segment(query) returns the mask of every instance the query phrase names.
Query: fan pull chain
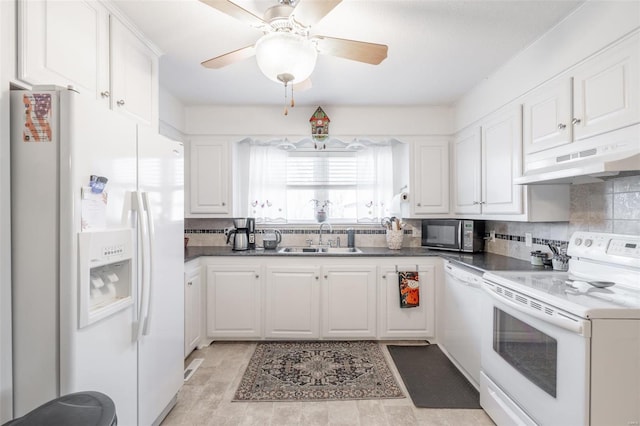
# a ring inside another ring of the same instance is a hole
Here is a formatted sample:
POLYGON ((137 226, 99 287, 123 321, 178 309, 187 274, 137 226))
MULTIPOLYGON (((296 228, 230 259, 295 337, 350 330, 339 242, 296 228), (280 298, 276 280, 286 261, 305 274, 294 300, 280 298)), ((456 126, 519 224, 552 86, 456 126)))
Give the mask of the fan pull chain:
POLYGON ((285 96, 284 105, 284 115, 286 116, 288 115, 287 102, 287 84, 285 81, 284 86, 284 92, 285 96))
POLYGON ((292 108, 295 107, 294 94, 294 86, 292 83, 291 90, 291 104, 290 104, 292 108))

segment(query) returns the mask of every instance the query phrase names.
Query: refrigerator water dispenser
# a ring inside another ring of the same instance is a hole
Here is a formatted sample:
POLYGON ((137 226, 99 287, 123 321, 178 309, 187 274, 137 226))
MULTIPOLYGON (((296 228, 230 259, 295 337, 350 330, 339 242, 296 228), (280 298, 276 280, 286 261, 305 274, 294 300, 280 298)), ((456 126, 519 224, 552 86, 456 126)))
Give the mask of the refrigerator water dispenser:
POLYGON ((83 328, 133 304, 133 233, 131 229, 120 229, 79 233, 78 247, 79 257, 79 327, 83 328))

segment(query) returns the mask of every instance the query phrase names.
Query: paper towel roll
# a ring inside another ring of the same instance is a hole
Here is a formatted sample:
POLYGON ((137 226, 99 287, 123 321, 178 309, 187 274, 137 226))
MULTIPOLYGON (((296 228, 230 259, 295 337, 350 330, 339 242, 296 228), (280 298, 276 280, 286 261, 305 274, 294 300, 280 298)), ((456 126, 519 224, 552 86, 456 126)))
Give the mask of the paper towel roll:
POLYGON ((402 192, 395 195, 392 199, 390 203, 389 210, 390 215, 394 216, 401 217, 402 215, 401 203, 407 202, 408 198, 408 192, 402 192))

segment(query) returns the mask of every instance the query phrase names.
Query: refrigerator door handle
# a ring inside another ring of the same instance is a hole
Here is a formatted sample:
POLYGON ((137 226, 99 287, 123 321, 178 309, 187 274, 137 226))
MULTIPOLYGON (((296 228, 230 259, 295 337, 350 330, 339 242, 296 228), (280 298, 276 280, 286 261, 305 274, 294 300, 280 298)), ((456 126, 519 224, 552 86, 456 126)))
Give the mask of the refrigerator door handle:
POLYGON ((154 281, 153 272, 155 237, 155 230, 151 208, 151 205, 148 192, 143 192, 142 194, 144 205, 144 209, 146 213, 147 235, 149 244, 148 257, 148 268, 149 272, 148 277, 148 285, 147 289, 148 291, 146 314, 143 329, 144 336, 150 334, 152 313, 152 305, 151 300, 153 296, 153 283, 154 281))
POLYGON ((135 341, 139 341, 142 337, 144 328, 144 324, 147 314, 149 294, 149 274, 147 271, 149 267, 147 259, 147 249, 144 247, 148 240, 148 229, 146 221, 146 215, 144 211, 144 206, 141 192, 137 191, 133 193, 134 198, 133 202, 137 217, 138 215, 141 256, 141 268, 142 274, 140 296, 139 295, 138 310, 137 329, 135 333, 135 341))

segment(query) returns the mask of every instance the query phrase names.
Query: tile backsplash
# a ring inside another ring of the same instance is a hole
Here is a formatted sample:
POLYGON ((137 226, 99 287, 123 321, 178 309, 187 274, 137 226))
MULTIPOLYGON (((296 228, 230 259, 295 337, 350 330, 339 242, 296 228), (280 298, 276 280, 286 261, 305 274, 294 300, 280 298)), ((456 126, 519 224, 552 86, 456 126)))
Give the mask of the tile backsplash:
POLYGON ((529 261, 530 252, 534 250, 550 251, 546 245, 547 240, 551 240, 557 244, 568 241, 572 233, 576 231, 589 231, 636 235, 640 235, 640 176, 631 176, 611 179, 597 183, 572 185, 570 192, 570 222, 532 223, 493 221, 488 221, 486 225, 486 231, 495 230, 497 240, 487 243, 486 251, 510 256, 529 261), (524 237, 525 233, 531 233, 533 238, 533 247, 526 247, 524 237))
MULTIPOLYGON (((496 221, 487 221, 485 229, 487 234, 493 229, 497 235, 495 241, 487 241, 485 251, 505 255, 529 261, 530 252, 534 250, 549 252, 547 245, 548 241, 558 245, 567 242, 573 232, 580 230, 636 235, 640 235, 640 176, 631 176, 611 179, 597 183, 572 185, 570 192, 570 222, 535 223, 496 221), (533 247, 527 247, 525 243, 525 233, 532 233, 533 247)), ((224 246, 226 242, 225 228, 233 228, 231 219, 186 219, 185 224, 185 236, 190 238, 189 245, 198 246, 224 246)), ((356 229, 356 245, 372 247, 386 247, 385 231, 378 227, 364 226, 334 225, 329 239, 334 240, 339 237, 342 246, 346 246, 347 236, 346 231, 349 227, 356 229)), ((319 232, 319 225, 291 226, 266 226, 258 225, 258 245, 261 244, 260 231, 267 229, 280 229, 283 238, 281 245, 304 246, 308 238, 317 243, 319 232)), ((420 219, 411 219, 406 221, 403 247, 420 247, 420 219)))
MULTIPOLYGON (((196 246, 225 246, 227 237, 224 232, 226 228, 234 228, 231 219, 185 219, 185 237, 189 237, 189 245, 196 246)), ((386 231, 380 227, 374 227, 363 225, 332 225, 332 230, 328 236, 325 228, 322 239, 334 242, 339 238, 341 247, 347 247, 347 228, 354 228, 356 235, 356 245, 367 247, 386 247, 386 231)), ((319 235, 319 225, 302 225, 298 226, 290 225, 263 225, 257 224, 257 246, 261 246, 261 232, 271 229, 279 229, 282 234, 282 241, 279 246, 306 246, 310 238, 315 245, 318 241, 319 235)), ((403 247, 420 247, 420 220, 406 220, 403 247)))

